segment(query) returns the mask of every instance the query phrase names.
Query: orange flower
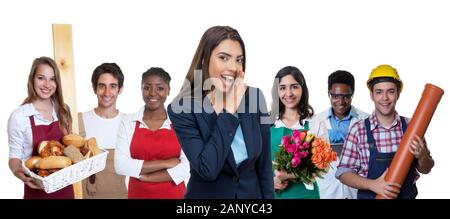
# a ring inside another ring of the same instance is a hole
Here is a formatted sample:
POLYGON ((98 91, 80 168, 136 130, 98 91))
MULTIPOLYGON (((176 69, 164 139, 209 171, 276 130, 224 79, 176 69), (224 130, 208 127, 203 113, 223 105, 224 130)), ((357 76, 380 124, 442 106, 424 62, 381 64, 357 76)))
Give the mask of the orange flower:
POLYGON ((313 154, 312 157, 312 161, 315 166, 320 169, 326 169, 332 161, 336 161, 337 157, 336 153, 331 149, 330 145, 321 139, 320 138, 316 138, 314 142, 312 144, 313 148, 312 150, 313 154))
POLYGON ((312 146, 313 147, 317 147, 321 146, 322 143, 323 145, 322 139, 318 138, 317 138, 313 141, 312 146))

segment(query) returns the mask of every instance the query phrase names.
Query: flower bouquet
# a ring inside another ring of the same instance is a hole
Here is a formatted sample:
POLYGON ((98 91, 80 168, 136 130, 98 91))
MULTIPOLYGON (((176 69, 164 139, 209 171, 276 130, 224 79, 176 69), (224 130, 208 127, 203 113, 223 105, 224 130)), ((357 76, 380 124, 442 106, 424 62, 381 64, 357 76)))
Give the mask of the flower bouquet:
POLYGON ((288 173, 292 173, 297 177, 294 181, 310 184, 314 183, 316 177, 322 177, 322 175, 326 173, 331 162, 336 160, 337 156, 328 143, 322 139, 317 137, 311 133, 307 133, 306 131, 301 132, 297 130, 293 130, 292 137, 288 135, 282 137, 282 140, 278 150, 275 155, 275 160, 273 163, 275 170, 282 170, 288 173))

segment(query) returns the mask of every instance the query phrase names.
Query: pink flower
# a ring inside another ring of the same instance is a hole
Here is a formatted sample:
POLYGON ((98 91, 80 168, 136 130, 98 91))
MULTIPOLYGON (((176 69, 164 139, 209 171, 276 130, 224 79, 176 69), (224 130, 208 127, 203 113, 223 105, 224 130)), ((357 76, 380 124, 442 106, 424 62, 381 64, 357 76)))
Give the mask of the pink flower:
POLYGON ((294 142, 297 143, 301 143, 301 135, 300 131, 296 130, 294 130, 292 136, 294 142))
POLYGON ((282 145, 285 147, 290 144, 290 136, 283 136, 282 139, 282 145))
POLYGON ((296 151, 299 151, 303 149, 303 146, 299 143, 294 143, 296 147, 296 151))
POLYGON ((302 147, 306 149, 310 148, 310 143, 305 141, 305 143, 304 141, 302 147))
POLYGON ((290 144, 285 147, 285 148, 287 152, 292 154, 293 153, 296 151, 296 147, 295 144, 290 144))
POLYGON ((291 161, 291 164, 293 168, 295 168, 301 163, 301 159, 298 157, 296 156, 295 155, 291 161))

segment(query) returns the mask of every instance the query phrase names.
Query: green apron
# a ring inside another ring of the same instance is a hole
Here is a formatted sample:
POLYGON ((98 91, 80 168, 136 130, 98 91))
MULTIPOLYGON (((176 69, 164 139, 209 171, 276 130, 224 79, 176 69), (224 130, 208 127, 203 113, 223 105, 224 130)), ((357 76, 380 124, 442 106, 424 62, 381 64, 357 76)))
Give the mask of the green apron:
MULTIPOLYGON (((314 189, 312 190, 307 189, 303 183, 299 182, 299 183, 290 181, 288 185, 284 190, 276 191, 275 196, 276 199, 319 199, 320 197, 317 182, 314 182, 314 189)), ((271 140, 272 160, 276 159, 275 158, 275 154, 278 150, 281 143, 282 137, 286 135, 292 135, 293 130, 284 127, 276 128, 273 125, 270 130, 271 132, 271 140)), ((306 120, 304 127, 305 128, 298 131, 309 131, 309 124, 306 120)))

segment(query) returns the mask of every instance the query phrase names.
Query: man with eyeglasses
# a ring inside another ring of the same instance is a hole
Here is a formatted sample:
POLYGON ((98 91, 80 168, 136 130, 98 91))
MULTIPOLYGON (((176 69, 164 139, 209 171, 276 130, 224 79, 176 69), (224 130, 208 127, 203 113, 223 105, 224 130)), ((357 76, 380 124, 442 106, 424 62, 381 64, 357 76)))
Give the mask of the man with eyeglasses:
MULTIPOLYGON (((333 149, 339 157, 346 136, 351 125, 360 120, 367 118, 368 114, 351 105, 355 88, 353 75, 347 71, 339 70, 329 75, 328 80, 328 94, 330 101, 331 107, 327 110, 316 115, 312 118, 311 127, 311 131, 319 137, 323 138, 329 141, 333 149)), ((322 178, 317 179, 321 199, 351 199, 356 198, 357 190, 343 184, 334 177, 339 159, 338 157, 337 161, 333 162, 326 175, 322 178)))

